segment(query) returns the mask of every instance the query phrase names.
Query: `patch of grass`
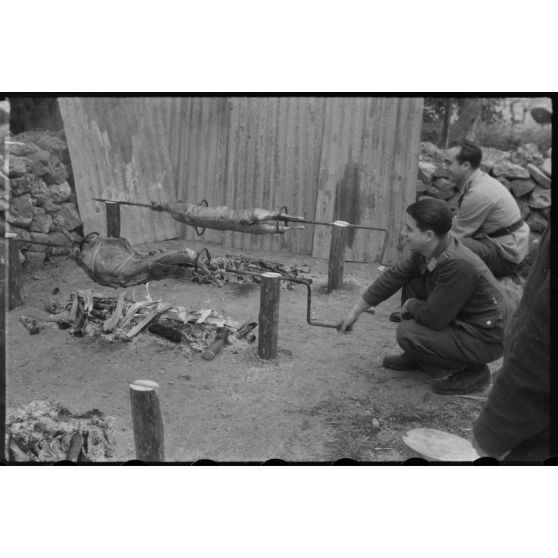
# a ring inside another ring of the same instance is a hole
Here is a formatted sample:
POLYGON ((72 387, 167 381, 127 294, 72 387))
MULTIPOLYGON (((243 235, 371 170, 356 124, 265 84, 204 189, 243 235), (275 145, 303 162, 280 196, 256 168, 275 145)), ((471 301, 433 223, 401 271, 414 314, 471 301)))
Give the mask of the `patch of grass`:
POLYGON ((461 437, 468 437, 473 422, 482 408, 483 403, 446 396, 433 398, 426 404, 408 404, 398 405, 392 402, 388 402, 373 406, 367 397, 352 398, 348 409, 346 400, 327 400, 313 407, 289 411, 307 416, 318 417, 328 428, 328 438, 325 444, 326 460, 332 461, 343 458, 348 458, 360 461, 399 461, 403 453, 402 434, 414 428, 431 428, 454 434, 461 437), (373 419, 378 419, 380 425, 379 431, 374 429, 373 419))
POLYGON ((391 412, 385 416, 385 420, 398 425, 406 425, 417 422, 424 423, 432 423, 439 420, 440 416, 442 413, 440 410, 422 409, 412 405, 406 405, 391 412))
POLYGON ((332 442, 328 442, 328 458, 333 461, 344 458, 352 459, 358 461, 368 461, 370 451, 369 446, 369 438, 360 436, 354 437, 341 436, 337 435, 332 442))

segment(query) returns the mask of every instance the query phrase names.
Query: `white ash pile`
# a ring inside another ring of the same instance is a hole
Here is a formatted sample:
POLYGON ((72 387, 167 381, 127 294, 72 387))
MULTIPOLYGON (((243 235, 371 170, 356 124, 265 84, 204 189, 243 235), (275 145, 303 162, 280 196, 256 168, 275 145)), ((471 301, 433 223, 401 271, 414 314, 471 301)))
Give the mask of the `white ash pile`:
POLYGON ((73 413, 58 403, 44 400, 37 400, 15 410, 8 409, 6 425, 8 455, 9 461, 22 462, 28 461, 39 462, 54 462, 64 460, 83 462, 107 462, 113 455, 115 444, 112 431, 115 418, 105 416, 103 412, 97 409, 80 414, 73 413))
POLYGON ((14 136, 7 137, 5 143, 9 161, 8 171, 10 182, 10 206, 7 218, 9 230, 18 234, 19 238, 30 242, 19 242, 19 248, 25 259, 25 266, 30 269, 42 267, 48 257, 68 254, 68 247, 72 240, 79 241, 82 237, 82 223, 77 206, 73 179, 67 146, 63 132, 56 133, 48 131, 28 131, 14 136), (51 243, 54 247, 44 246, 51 243))
MULTIPOLYGON (((523 219, 529 224, 531 231, 531 247, 535 249, 550 219, 551 195, 551 148, 543 155, 536 144, 528 143, 518 147, 515 151, 509 152, 487 147, 481 147, 483 155, 481 165, 481 169, 497 179, 511 192, 518 204, 523 219)), ((428 142, 421 142, 421 152, 419 156, 419 169, 417 185, 417 198, 427 196, 447 201, 452 209, 456 211, 459 197, 455 186, 449 179, 449 175, 444 167, 445 151, 428 142)))

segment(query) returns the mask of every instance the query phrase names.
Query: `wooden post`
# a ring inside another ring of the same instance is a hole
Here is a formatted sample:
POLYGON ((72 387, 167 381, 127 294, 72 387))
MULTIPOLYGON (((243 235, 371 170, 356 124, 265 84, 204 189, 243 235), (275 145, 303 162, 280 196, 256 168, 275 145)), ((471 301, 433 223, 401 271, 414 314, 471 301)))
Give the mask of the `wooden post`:
POLYGON ((20 306, 24 303, 23 286, 23 281, 21 269, 21 263, 19 259, 19 251, 17 239, 17 234, 7 232, 5 236, 8 242, 7 251, 7 265, 8 269, 6 286, 8 297, 8 311, 20 306))
POLYGON ((156 390, 159 387, 157 383, 149 380, 136 380, 130 386, 130 394, 132 414, 132 420, 135 444, 136 459, 148 462, 164 462, 164 434, 163 425, 159 402, 156 390))
POLYGON ((111 238, 119 238, 121 234, 120 229, 121 229, 120 218, 120 204, 113 202, 105 202, 106 213, 107 227, 107 236, 111 238))
POLYGON ((337 289, 342 289, 343 285, 344 267, 344 259, 347 240, 348 223, 344 221, 334 221, 332 229, 329 260, 327 293, 337 289))
POLYGON ((262 278, 260 300, 259 327, 258 352, 259 356, 264 359, 277 359, 278 337, 279 310, 280 288, 280 274, 270 272, 262 274, 262 278))

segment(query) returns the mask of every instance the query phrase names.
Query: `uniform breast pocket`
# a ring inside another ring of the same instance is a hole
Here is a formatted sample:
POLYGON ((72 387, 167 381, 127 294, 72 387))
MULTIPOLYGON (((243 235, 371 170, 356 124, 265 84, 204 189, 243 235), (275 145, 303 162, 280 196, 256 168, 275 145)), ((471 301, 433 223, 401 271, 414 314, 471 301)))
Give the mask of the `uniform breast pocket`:
POLYGON ((486 312, 479 316, 479 326, 487 329, 501 326, 507 316, 507 311, 505 303, 493 298, 492 298, 486 312))

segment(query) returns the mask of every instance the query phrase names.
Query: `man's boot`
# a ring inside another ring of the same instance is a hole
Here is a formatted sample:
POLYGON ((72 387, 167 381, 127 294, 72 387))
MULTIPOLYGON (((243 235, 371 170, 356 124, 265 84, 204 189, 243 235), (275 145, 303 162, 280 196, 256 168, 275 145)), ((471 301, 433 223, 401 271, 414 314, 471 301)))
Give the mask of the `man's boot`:
POLYGON ((438 380, 434 383, 432 388, 435 393, 447 395, 457 395, 466 394, 471 392, 485 390, 490 384, 491 377, 489 369, 487 365, 476 365, 454 373, 442 379, 438 380))
POLYGON ((419 370, 420 368, 417 362, 405 352, 400 355, 396 355, 388 356, 384 358, 382 363, 385 368, 396 370, 419 370))
POLYGON ((389 317, 389 321, 397 323, 401 322, 402 320, 400 311, 395 311, 397 312, 392 312, 389 317))

